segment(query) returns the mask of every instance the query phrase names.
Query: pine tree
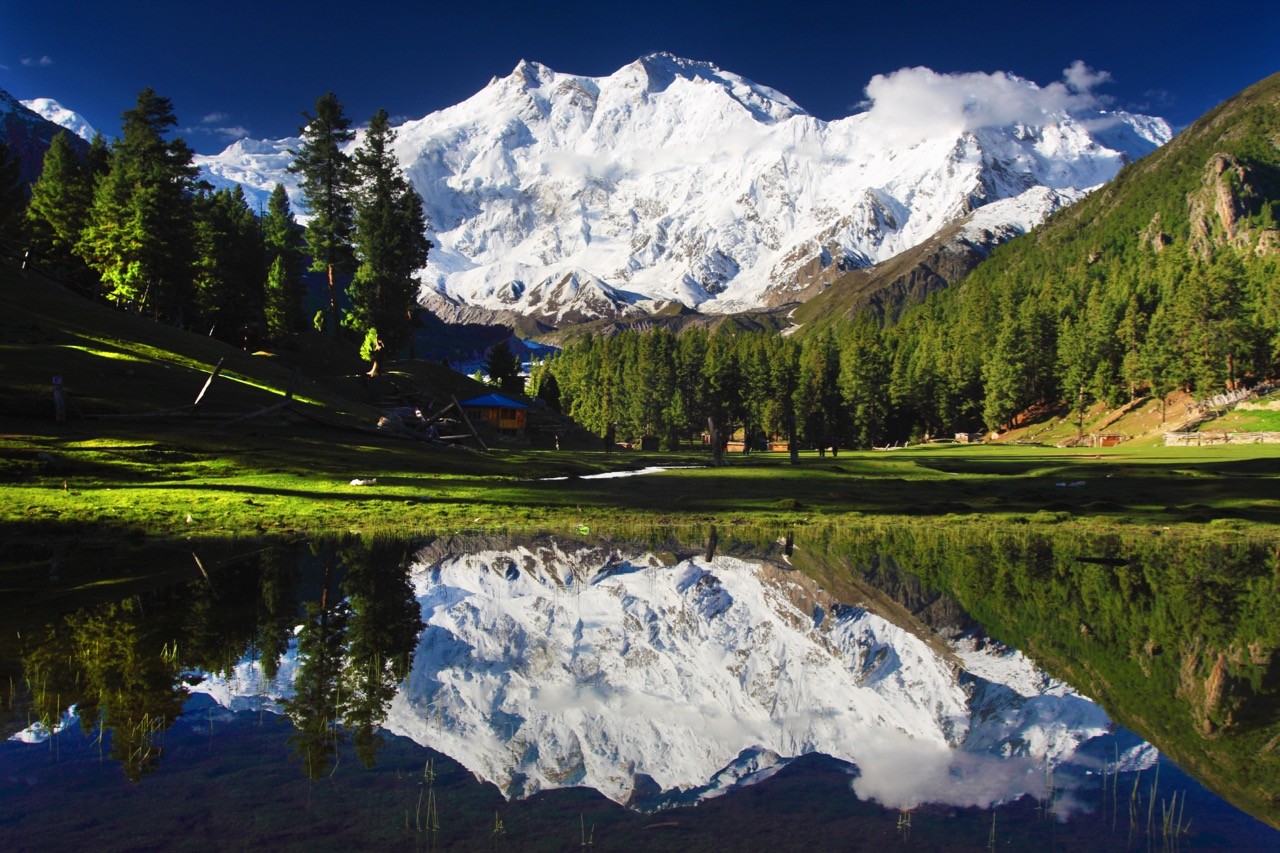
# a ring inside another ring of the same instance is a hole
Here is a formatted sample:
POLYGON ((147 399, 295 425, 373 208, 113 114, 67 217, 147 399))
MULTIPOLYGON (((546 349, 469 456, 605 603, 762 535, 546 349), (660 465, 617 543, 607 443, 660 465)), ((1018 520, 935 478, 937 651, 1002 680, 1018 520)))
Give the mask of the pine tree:
POLYGON ((861 315, 853 324, 842 351, 839 383, 845 409, 850 415, 854 445, 863 448, 872 447, 884 439, 889 415, 889 391, 891 361, 881 338, 880 330, 870 315, 861 315))
POLYGON ((1083 322, 1074 322, 1069 316, 1063 319, 1058 336, 1059 367, 1058 372, 1061 379, 1063 395, 1069 404, 1077 426, 1077 441, 1082 440, 1084 416, 1092 400, 1088 384, 1090 369, 1089 361, 1090 351, 1087 332, 1083 322))
POLYGON ((503 340, 490 349, 486 356, 483 366, 484 373, 505 392, 512 393, 519 393, 523 391, 523 381, 519 375, 520 363, 508 340, 503 340))
POLYGON ((92 197, 92 185, 87 166, 76 153, 66 132, 56 134, 44 158, 42 174, 33 185, 31 199, 26 213, 28 233, 34 250, 42 257, 47 258, 62 269, 72 262, 74 248, 85 226, 92 197))
POLYGON ((796 408, 804 440, 825 453, 825 448, 833 445, 833 440, 839 430, 839 411, 841 404, 839 385, 839 355, 831 331, 827 329, 804 340, 801 349, 795 398, 796 408))
POLYGON ((17 243, 19 232, 27 202, 26 192, 20 176, 18 159, 10 150, 7 144, 0 139, 0 239, 17 243))
POLYGON ((394 353, 407 343, 412 330, 412 312, 416 304, 416 282, 414 276, 425 264, 431 244, 424 236, 425 218, 421 198, 403 174, 391 148, 395 135, 385 110, 380 110, 373 118, 354 159, 354 172, 356 179, 354 249, 359 265, 349 291, 351 310, 346 324, 362 333, 375 328, 389 352, 394 353))
POLYGON ((307 124, 300 129, 302 144, 299 150, 290 152, 295 158, 289 170, 302 176, 302 191, 312 216, 305 230, 314 272, 327 272, 329 293, 328 330, 336 335, 339 325, 338 291, 335 274, 351 270, 354 259, 351 241, 354 213, 350 195, 353 181, 351 158, 343 152, 342 146, 355 137, 336 95, 330 92, 317 100, 315 117, 303 112, 307 124))
POLYGON ((260 222, 268 272, 263 294, 266 329, 269 339, 276 341, 300 328, 302 319, 302 298, 304 293, 303 266, 304 229, 295 222, 284 186, 277 183, 269 199, 266 211, 260 222))
POLYGON ((989 430, 1012 426, 1014 419, 1030 402, 1028 391, 1029 382, 1028 369, 1029 354, 1027 337, 1012 311, 1016 310, 1011 304, 1007 304, 994 344, 984 361, 981 372, 984 391, 983 405, 983 418, 989 430))
POLYGON ((213 193, 203 192, 197 195, 194 206, 196 217, 196 255, 194 285, 194 298, 201 322, 215 329, 217 336, 229 342, 244 346, 262 327, 264 252, 258 220, 249 208, 241 187, 219 190, 213 193))
POLYGON ((164 135, 178 124, 170 101, 148 88, 140 92, 135 108, 124 113, 122 135, 112 147, 109 170, 97 183, 87 226, 76 249, 101 277, 107 298, 181 323, 189 306, 194 232, 191 213, 193 183, 198 170, 192 165, 193 152, 180 137, 169 141, 164 135))

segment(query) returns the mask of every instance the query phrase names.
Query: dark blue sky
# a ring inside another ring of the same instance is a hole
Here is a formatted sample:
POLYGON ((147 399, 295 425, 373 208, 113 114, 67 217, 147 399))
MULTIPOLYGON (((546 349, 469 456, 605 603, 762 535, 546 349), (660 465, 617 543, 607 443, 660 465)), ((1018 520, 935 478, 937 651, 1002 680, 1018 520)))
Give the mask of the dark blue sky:
POLYGON ((662 50, 706 61, 782 91, 815 115, 832 119, 852 112, 872 75, 921 64, 942 72, 1004 70, 1046 84, 1061 78, 1062 70, 1079 58, 1114 78, 1098 92, 1113 96, 1117 106, 1161 114, 1178 128, 1251 83, 1280 70, 1280 2, 1152 2, 996 3, 911 0, 895 3, 783 2, 557 2, 550 0, 463 2, 224 2, 220 3, 0 0, 0 86, 20 98, 50 97, 79 112, 110 138, 119 131, 119 113, 131 106, 138 90, 149 85, 173 101, 187 141, 200 152, 219 151, 238 128, 255 137, 280 137, 296 132, 301 115, 323 92, 334 90, 358 123, 383 106, 394 116, 418 117, 466 98, 526 57, 567 73, 604 75, 642 55, 662 50))

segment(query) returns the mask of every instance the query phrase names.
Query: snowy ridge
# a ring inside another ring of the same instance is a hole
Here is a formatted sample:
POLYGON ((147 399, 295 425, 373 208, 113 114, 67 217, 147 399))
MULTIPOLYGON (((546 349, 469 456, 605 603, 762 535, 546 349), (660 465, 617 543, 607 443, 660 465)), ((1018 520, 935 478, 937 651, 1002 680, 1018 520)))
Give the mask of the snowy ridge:
MULTIPOLYGON (((585 548, 565 549, 554 543, 457 555, 446 547, 422 552, 411 576, 425 623, 411 673, 392 703, 383 728, 446 753, 514 798, 565 786, 589 786, 618 802, 649 808, 697 800, 769 777, 794 757, 816 751, 858 765, 855 793, 899 808, 927 802, 982 806, 1043 790, 1045 767, 1101 767, 1102 759, 1084 757, 1084 745, 1106 743, 1093 751, 1110 756, 1112 725, 1100 707, 1040 672, 1023 655, 972 635, 953 640, 954 659, 942 658, 925 640, 865 609, 835 605, 804 575, 775 565, 721 557, 663 565, 655 556, 585 548)), ((289 690, 296 664, 291 651, 275 683, 263 683, 258 663, 245 660, 229 678, 212 677, 192 688, 231 708, 272 708, 289 690)), ((1125 745, 1125 766, 1154 760, 1154 753, 1125 745)))
MULTIPOLYGON (((1067 92, 1060 83, 1043 88, 1011 75, 933 75, 943 81, 983 84, 951 121, 944 110, 924 125, 903 88, 925 69, 908 69, 873 81, 871 110, 829 123, 810 116, 783 94, 707 64, 656 53, 600 78, 569 75, 526 61, 464 102, 398 127, 397 156, 424 199, 435 249, 422 279, 424 299, 516 311, 558 323, 641 312, 673 300, 711 313, 753 309, 804 285, 802 269, 813 260, 842 269, 874 265, 926 240, 945 226, 994 202, 1023 198, 1021 203, 992 211, 985 229, 993 236, 1025 231, 1054 209, 1113 177, 1122 165, 1170 139, 1170 129, 1162 119, 1104 110, 1087 93, 1067 92), (984 116, 980 98, 1014 103, 984 116)), ((214 184, 240 183, 259 198, 278 181, 289 187, 298 206, 297 178, 284 171, 295 140, 237 142, 219 155, 196 158, 214 184)))
POLYGON ((28 100, 21 100, 22 104, 37 114, 75 134, 86 141, 91 142, 97 132, 81 115, 63 106, 55 100, 47 98, 39 98, 28 100))

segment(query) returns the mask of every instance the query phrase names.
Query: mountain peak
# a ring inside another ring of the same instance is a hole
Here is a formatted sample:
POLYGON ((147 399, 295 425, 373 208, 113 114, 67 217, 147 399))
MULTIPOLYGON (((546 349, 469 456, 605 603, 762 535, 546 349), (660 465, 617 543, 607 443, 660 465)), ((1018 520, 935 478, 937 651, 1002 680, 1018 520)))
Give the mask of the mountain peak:
MULTIPOLYGON (((1047 186, 1049 199, 1071 199, 1114 176, 1123 163, 1156 148, 1164 139, 1154 123, 1132 132, 1133 116, 1066 116, 1045 126, 1040 100, 1010 106, 1003 101, 1029 90, 1004 78, 909 74, 880 82, 875 112, 827 122, 810 116, 782 93, 706 62, 657 51, 641 57, 605 77, 560 73, 530 59, 468 100, 405 125, 397 148, 404 166, 423 198, 436 247, 422 277, 423 289, 455 304, 519 313, 555 325, 646 310, 660 302, 678 302, 709 314, 745 310, 777 302, 827 276, 880 263, 916 246, 979 207, 1047 186), (945 111, 938 121, 937 101, 916 97, 942 87, 945 111)), ((201 161, 209 177, 247 184, 266 194, 277 180, 296 190, 282 140, 258 154, 233 150, 201 161)), ((1023 231, 1048 206, 1035 194, 1013 207, 1023 231)), ((1009 222, 1001 219, 987 229, 1005 236, 1009 222)))
POLYGON ((86 141, 92 141, 97 132, 81 115, 63 106, 56 100, 49 98, 37 98, 20 101, 24 106, 46 119, 68 130, 86 141))
POLYGON ((527 87, 537 88, 554 77, 555 73, 552 69, 538 62, 527 60, 522 58, 517 64, 507 79, 512 79, 527 87))

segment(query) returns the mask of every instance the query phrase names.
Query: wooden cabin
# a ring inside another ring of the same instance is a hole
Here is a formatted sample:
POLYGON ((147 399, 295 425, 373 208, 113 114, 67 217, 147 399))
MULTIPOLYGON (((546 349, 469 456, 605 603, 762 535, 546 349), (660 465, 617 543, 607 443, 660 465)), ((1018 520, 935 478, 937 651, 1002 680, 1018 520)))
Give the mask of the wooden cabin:
POLYGON ((526 419, 529 406, 496 393, 492 393, 458 403, 472 421, 482 423, 502 431, 520 431, 526 429, 526 419))

